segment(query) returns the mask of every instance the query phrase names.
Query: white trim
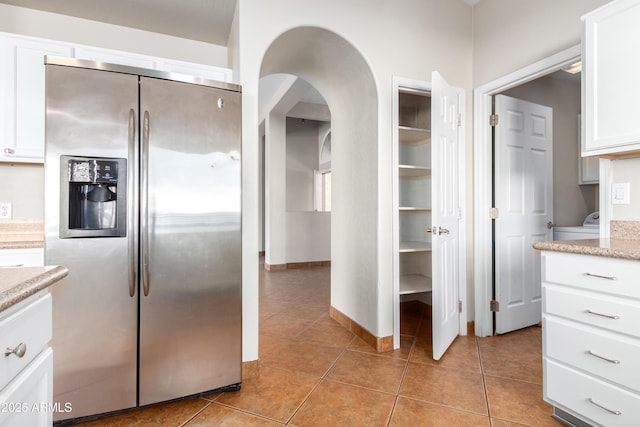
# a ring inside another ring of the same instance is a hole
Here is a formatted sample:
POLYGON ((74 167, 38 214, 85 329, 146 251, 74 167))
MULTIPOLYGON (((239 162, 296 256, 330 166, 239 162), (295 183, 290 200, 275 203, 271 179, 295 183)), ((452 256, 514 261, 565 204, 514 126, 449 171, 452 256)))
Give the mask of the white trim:
POLYGON ((600 225, 600 238, 606 238, 610 237, 610 221, 612 217, 612 212, 613 208, 611 200, 611 184, 613 181, 611 174, 611 160, 609 159, 601 158, 599 162, 599 175, 600 179, 599 194, 599 211, 600 217, 599 221, 600 225))
POLYGON ((475 300, 475 336, 489 336, 493 334, 493 317, 488 305, 492 297, 493 258, 492 251, 492 222, 489 216, 489 210, 492 206, 492 165, 491 130, 488 117, 491 113, 492 96, 509 89, 552 73, 580 59, 581 55, 581 45, 577 45, 474 89, 474 228, 474 278, 475 300))

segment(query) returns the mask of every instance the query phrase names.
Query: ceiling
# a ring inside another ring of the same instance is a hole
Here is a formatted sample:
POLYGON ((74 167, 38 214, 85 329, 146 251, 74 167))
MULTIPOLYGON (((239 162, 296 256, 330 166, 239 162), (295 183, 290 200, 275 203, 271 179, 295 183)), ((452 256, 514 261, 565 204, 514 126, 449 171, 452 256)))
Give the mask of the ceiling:
POLYGON ((75 0, 0 0, 1 3, 66 15, 159 33, 218 45, 227 46, 229 34, 235 11, 237 0, 75 0))
MULTIPOLYGON (((223 46, 227 46, 231 26, 235 12, 237 0, 0 0, 1 3, 55 13, 149 31, 223 46)), ((472 7, 481 0, 462 0, 472 7)))

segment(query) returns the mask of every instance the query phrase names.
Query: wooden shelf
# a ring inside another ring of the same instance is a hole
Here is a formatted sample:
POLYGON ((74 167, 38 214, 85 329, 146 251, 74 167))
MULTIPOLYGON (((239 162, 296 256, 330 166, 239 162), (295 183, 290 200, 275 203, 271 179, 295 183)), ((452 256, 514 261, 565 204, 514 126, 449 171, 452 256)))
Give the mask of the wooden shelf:
POLYGON ((410 165, 403 165, 398 165, 399 176, 405 177, 427 176, 431 175, 431 168, 429 167, 410 165))
POLYGON ((432 246, 430 242, 401 241, 399 245, 399 253, 425 252, 429 252, 432 250, 432 246))
POLYGON ((413 144, 426 143, 430 142, 431 138, 431 130, 404 126, 399 126, 398 129, 399 135, 399 139, 400 143, 409 143, 413 144))
POLYGON ((410 274, 406 275, 400 275, 400 295, 405 295, 418 293, 429 292, 432 290, 432 282, 431 277, 419 274, 410 274))

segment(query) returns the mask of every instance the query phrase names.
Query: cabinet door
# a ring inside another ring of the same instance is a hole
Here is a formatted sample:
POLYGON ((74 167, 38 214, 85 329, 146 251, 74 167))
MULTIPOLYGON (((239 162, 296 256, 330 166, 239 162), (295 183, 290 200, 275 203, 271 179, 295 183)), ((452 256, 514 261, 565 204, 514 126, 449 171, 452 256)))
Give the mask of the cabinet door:
POLYGON ((2 66, 0 67, 2 87, 2 127, 3 131, 2 152, 0 156, 0 161, 42 163, 44 155, 45 91, 45 74, 44 57, 48 55, 63 56, 68 57, 72 56, 72 48, 64 45, 23 38, 5 36, 2 40, 2 66))
POLYGON ((612 2, 584 17, 583 52, 583 112, 586 116, 583 127, 585 136, 582 152, 588 155, 599 154, 612 154, 640 150, 640 105, 637 101, 640 97, 640 56, 634 53, 640 51, 640 0, 620 0, 612 2))
POLYGON ((28 426, 39 427, 52 426, 52 413, 71 410, 69 406, 61 405, 55 408, 52 403, 53 389, 53 351, 48 347, 12 381, 0 393, 0 425, 8 427, 19 427, 28 426))

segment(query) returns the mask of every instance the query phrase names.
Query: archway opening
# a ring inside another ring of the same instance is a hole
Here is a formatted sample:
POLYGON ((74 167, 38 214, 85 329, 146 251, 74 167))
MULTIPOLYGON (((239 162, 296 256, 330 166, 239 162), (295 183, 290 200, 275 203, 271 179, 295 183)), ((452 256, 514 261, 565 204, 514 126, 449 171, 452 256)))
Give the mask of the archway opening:
MULTIPOLYGON (((315 88, 325 101, 331 116, 331 223, 330 227, 331 285, 331 313, 334 318, 346 318, 358 324, 373 335, 378 337, 380 297, 378 293, 377 243, 378 215, 378 103, 376 86, 370 68, 358 50, 344 38, 330 31, 315 27, 298 27, 285 32, 272 43, 265 53, 260 71, 261 85, 273 75, 283 74, 291 76, 290 87, 295 88, 296 81, 301 80, 315 88)), ((265 223, 264 228, 265 264, 286 264, 286 247, 282 246, 287 230, 279 211, 286 203, 286 197, 274 190, 267 173, 265 180, 265 223)), ((281 111, 271 109, 266 100, 260 99, 260 104, 266 107, 260 123, 264 125, 265 145, 270 147, 270 139, 282 137, 282 130, 275 124, 281 111)), ((271 165, 265 165, 265 169, 278 167, 278 157, 282 167, 285 157, 270 154, 271 165)))

